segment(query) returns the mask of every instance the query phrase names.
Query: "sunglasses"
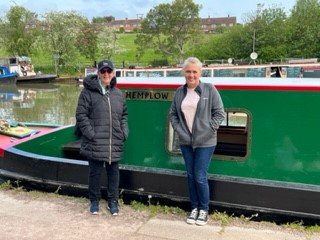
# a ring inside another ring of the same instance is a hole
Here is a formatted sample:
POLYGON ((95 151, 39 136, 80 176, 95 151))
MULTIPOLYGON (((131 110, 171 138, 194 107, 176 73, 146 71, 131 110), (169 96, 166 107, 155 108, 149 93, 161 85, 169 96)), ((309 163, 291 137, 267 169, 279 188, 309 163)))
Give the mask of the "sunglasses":
POLYGON ((104 68, 106 69, 103 69, 99 72, 102 74, 103 74, 107 72, 109 74, 113 72, 114 71, 108 68, 104 68))

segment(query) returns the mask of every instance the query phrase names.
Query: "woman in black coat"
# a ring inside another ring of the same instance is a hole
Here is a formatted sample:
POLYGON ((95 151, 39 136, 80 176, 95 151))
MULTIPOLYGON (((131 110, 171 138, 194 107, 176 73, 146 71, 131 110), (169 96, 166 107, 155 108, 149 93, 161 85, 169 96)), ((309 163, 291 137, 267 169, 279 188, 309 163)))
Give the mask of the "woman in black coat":
POLYGON ((101 172, 105 165, 107 176, 108 207, 112 215, 118 215, 119 210, 118 206, 119 186, 119 162, 121 159, 124 147, 124 142, 128 136, 127 106, 121 90, 116 87, 116 79, 114 76, 114 68, 112 62, 108 60, 103 60, 98 63, 98 71, 97 75, 91 75, 86 77, 83 82, 84 88, 79 97, 76 113, 77 126, 81 133, 81 146, 80 151, 81 155, 87 159, 89 163, 89 188, 90 210, 91 214, 98 214, 99 210, 99 202, 101 198, 100 184, 101 172))

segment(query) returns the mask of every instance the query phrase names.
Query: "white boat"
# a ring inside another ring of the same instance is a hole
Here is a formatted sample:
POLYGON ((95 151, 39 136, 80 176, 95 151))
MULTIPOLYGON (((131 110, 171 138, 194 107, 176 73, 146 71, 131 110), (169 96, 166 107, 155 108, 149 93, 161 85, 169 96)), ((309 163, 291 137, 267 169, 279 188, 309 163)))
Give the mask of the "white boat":
MULTIPOLYGON (((282 78, 320 78, 320 64, 316 58, 314 59, 301 59, 291 60, 284 63, 254 64, 231 63, 223 64, 218 64, 204 65, 202 69, 202 77, 249 77, 282 78)), ((116 69, 116 77, 124 77, 128 78, 135 77, 154 77, 158 78, 165 77, 182 77, 183 75, 181 67, 131 67, 129 68, 124 68, 116 69)), ((93 67, 86 67, 84 76, 97 73, 97 69, 93 67)))
POLYGON ((17 75, 17 83, 22 82, 31 82, 35 83, 42 82, 40 83, 47 82, 48 82, 57 78, 57 74, 43 74, 40 72, 36 73, 34 70, 34 67, 31 61, 31 58, 26 56, 17 56, 15 57, 8 57, 0 58, 0 64, 4 65, 8 68, 10 72, 15 72, 17 75))

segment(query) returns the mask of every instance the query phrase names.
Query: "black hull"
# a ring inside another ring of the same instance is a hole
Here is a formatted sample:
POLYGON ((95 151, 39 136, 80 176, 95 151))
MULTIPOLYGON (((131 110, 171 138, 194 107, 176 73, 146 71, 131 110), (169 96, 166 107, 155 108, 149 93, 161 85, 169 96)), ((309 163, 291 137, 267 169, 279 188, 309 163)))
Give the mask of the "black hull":
MULTIPOLYGON (((281 216, 297 220, 301 219, 320 220, 320 190, 318 186, 289 183, 284 183, 273 181, 221 176, 214 176, 209 179, 209 183, 211 191, 210 202, 210 207, 213 209, 221 208, 226 209, 231 209, 235 212, 251 214, 258 213, 259 216, 281 216)), ((31 154, 23 156, 15 154, 21 152, 14 149, 5 152, 5 157, 0 159, 0 174, 3 178, 15 180, 16 183, 22 182, 37 188, 49 189, 64 194, 69 194, 86 196, 87 192, 87 178, 88 167, 86 161, 76 160, 60 159, 48 157, 40 159, 38 155, 31 154)), ((188 201, 187 184, 184 172, 176 171, 154 169, 122 165, 120 187, 122 195, 131 195, 147 201, 153 200, 177 202, 186 205, 188 201)), ((105 189, 106 178, 102 182, 103 189, 105 189)))
POLYGON ((14 76, 4 76, 0 77, 0 85, 3 84, 16 84, 17 80, 17 78, 14 74, 14 76))
POLYGON ((51 74, 43 74, 39 75, 31 76, 26 76, 18 77, 17 79, 17 83, 47 83, 52 81, 56 79, 57 77, 57 75, 51 74))

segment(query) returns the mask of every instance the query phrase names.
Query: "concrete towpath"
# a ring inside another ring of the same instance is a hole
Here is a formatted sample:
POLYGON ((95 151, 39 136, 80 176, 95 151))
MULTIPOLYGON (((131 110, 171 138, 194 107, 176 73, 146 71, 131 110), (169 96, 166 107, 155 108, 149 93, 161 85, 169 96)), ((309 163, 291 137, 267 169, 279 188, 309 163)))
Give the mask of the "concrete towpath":
POLYGON ((141 211, 133 209, 130 205, 121 205, 119 216, 111 216, 102 204, 100 213, 97 217, 88 213, 88 204, 87 199, 79 198, 73 198, 51 194, 46 194, 34 192, 29 193, 19 190, 1 190, 0 192, 0 240, 43 240, 45 239, 54 240, 66 239, 70 240, 95 239, 103 240, 114 239, 137 240, 195 240, 270 240, 320 240, 320 232, 312 233, 301 230, 294 230, 290 229, 270 223, 246 222, 240 221, 226 224, 222 224, 218 221, 211 219, 208 225, 203 226, 189 225, 185 223, 185 215, 177 214, 159 214, 151 217, 149 212, 145 210, 141 211))

